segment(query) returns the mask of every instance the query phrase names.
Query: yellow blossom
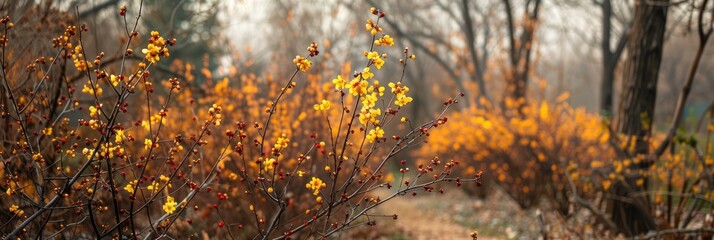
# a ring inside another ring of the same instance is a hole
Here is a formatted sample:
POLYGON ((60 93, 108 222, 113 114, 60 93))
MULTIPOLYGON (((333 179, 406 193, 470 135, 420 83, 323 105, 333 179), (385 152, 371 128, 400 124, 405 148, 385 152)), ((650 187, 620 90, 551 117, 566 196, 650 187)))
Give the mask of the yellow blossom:
POLYGON ((24 213, 24 211, 19 208, 19 206, 13 204, 9 209, 10 212, 13 213, 18 216, 22 216, 24 213))
POLYGON ((89 62, 84 59, 84 55, 83 50, 81 45, 77 45, 74 50, 74 54, 73 55, 72 54, 73 62, 78 71, 83 72, 92 67, 92 63, 89 62))
POLYGON ((118 86, 119 81, 117 76, 112 74, 113 75, 110 75, 109 79, 111 84, 116 87, 117 86, 118 86))
POLYGON ((148 150, 153 146, 154 146, 154 145, 153 141, 149 139, 145 139, 144 141, 145 149, 148 150))
POLYGON ((400 106, 404 106, 409 103, 413 101, 413 99, 412 97, 404 96, 402 97, 397 97, 397 100, 395 100, 395 105, 400 106))
POLYGON ((381 86, 380 85, 379 81, 375 80, 373 83, 373 85, 372 89, 378 96, 382 96, 384 95, 385 87, 381 86))
POLYGON ((266 161, 265 160, 264 167, 264 171, 268 171, 274 169, 274 166, 276 162, 276 160, 275 158, 271 158, 266 161))
POLYGON ((400 82, 394 83, 391 82, 387 85, 391 88, 391 92, 396 96, 395 104, 401 107, 409 103, 413 100, 411 97, 406 96, 406 92, 407 94, 409 92, 409 88, 405 86, 402 86, 400 82))
POLYGON ((339 74, 335 79, 332 80, 332 82, 335 86, 336 91, 337 90, 341 90, 345 88, 346 82, 339 74))
POLYGON ((32 159, 37 162, 40 163, 44 162, 44 159, 41 153, 35 153, 34 155, 33 153, 32 159))
POLYGON ((288 139, 287 134, 283 133, 278 139, 276 143, 275 145, 274 143, 274 148, 278 150, 283 149, 288 147, 288 143, 290 142, 289 137, 288 139))
POLYGON ((232 180, 236 180, 238 179, 238 175, 235 173, 230 173, 228 177, 230 177, 228 178, 232 180))
POLYGON ((378 46, 393 46, 394 44, 394 39, 388 35, 386 35, 376 40, 375 41, 375 45, 378 46))
POLYGON ((371 71, 371 68, 369 67, 365 67, 367 68, 364 68, 361 74, 362 79, 367 80, 368 80, 374 77, 374 75, 371 71))
POLYGON ((380 57, 379 53, 375 51, 371 52, 370 51, 367 55, 367 57, 370 61, 371 59, 373 63, 377 68, 377 69, 381 69, 384 64, 384 60, 380 57))
POLYGON ((313 190, 313 194, 316 195, 318 195, 321 189, 322 189, 326 188, 326 184, 320 179, 316 177, 312 177, 312 179, 307 185, 306 183, 306 188, 313 190))
POLYGON ((375 140, 376 140, 383 137, 384 135, 384 130, 378 126, 374 129, 370 130, 370 131, 367 135, 367 140, 371 143, 375 142, 375 140))
POLYGON ((97 108, 94 106, 90 106, 89 109, 90 113, 90 117, 94 118, 98 117, 99 114, 101 114, 101 109, 97 108))
POLYGON ((47 128, 46 128, 42 130, 42 134, 48 136, 52 135, 53 131, 54 130, 50 127, 49 127, 47 128))
POLYGON ((169 177, 162 174, 159 178, 161 182, 167 182, 171 179, 169 177))
POLYGON ((156 63, 160 60, 160 56, 169 57, 169 51, 166 47, 165 49, 166 41, 163 37, 160 37, 158 31, 152 31, 150 41, 146 48, 141 51, 145 54, 145 58, 152 63, 156 63))
POLYGON ((376 118, 381 115, 381 110, 379 109, 366 108, 362 108, 359 114, 358 120, 359 120, 361 124, 366 125, 370 123, 375 124, 379 124, 380 120, 376 118))
POLYGON ((133 181, 128 183, 124 188, 124 190, 131 194, 135 193, 134 192, 134 184, 135 184, 139 181, 135 180, 133 181))
POLYGON ((176 209, 177 204, 174 199, 173 197, 169 196, 168 195, 165 204, 163 205, 163 209, 166 214, 172 214, 176 209))
POLYGON ((312 62, 303 57, 298 55, 298 57, 297 55, 293 61, 293 62, 297 67, 300 71, 305 72, 309 70, 311 68, 312 62))
POLYGON ((147 188, 147 190, 149 190, 153 192, 154 193, 155 193, 159 190, 160 186, 159 188, 159 183, 155 181, 153 181, 147 188))
POLYGON ((90 80, 87 83, 83 85, 82 92, 84 93, 91 94, 95 94, 95 90, 97 96, 101 96, 103 92, 102 88, 100 87, 98 83, 93 85, 95 86, 93 88, 90 80))
POLYGON ((330 101, 323 99, 319 104, 315 104, 314 107, 315 110, 322 111, 327 110, 329 109, 331 105, 330 101))
POLYGON ((354 96, 363 96, 368 93, 368 88, 369 84, 366 80, 362 80, 358 77, 356 77, 349 83, 347 87, 349 91, 349 93, 353 95, 354 96))
POLYGON ((379 58, 378 58, 374 60, 373 61, 374 65, 378 68, 376 69, 381 69, 384 64, 385 63, 383 59, 379 58))
POLYGON ((117 129, 116 131, 115 129, 115 142, 116 144, 120 144, 126 137, 125 136, 125 131, 121 129, 117 129))
POLYGON ((373 93, 366 95, 365 96, 361 101, 364 107, 371 108, 375 106, 378 99, 377 97, 377 93, 374 93, 373 91, 373 93))

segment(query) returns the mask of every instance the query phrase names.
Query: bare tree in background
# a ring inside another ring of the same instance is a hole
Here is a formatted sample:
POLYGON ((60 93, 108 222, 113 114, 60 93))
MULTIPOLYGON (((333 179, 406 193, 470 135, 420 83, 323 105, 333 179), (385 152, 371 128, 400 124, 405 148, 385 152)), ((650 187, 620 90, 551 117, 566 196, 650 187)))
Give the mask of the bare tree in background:
MULTIPOLYGON (((458 88, 465 89, 461 73, 469 73, 465 77, 476 84, 479 97, 483 96, 489 100, 494 100, 486 84, 487 65, 491 57, 490 43, 501 41, 506 42, 508 67, 504 75, 506 90, 506 97, 514 99, 525 99, 532 62, 532 48, 535 38, 542 0, 534 0, 518 1, 520 8, 514 8, 512 0, 490 1, 464 1, 436 1, 437 8, 454 23, 463 35, 463 46, 460 50, 464 55, 453 57, 433 50, 439 48, 454 49, 461 45, 451 41, 445 36, 438 36, 443 33, 427 28, 420 28, 416 31, 406 29, 407 22, 403 23, 387 19, 386 24, 395 30, 398 36, 407 39, 412 46, 426 54, 429 58, 437 63, 456 83, 458 88), (492 16, 501 11, 506 14, 503 23, 506 30, 504 39, 496 39, 494 26, 502 23, 492 16), (521 8, 523 13, 517 13, 521 8)), ((429 23, 429 19, 415 11, 403 13, 415 21, 429 23)), ((370 4, 382 7, 374 1, 370 0, 370 4)))
POLYGON ((408 3, 415 9, 405 10, 401 2, 397 2, 392 5, 380 4, 372 0, 368 0, 370 4, 379 8, 394 9, 395 14, 402 16, 401 18, 385 19, 386 25, 393 29, 397 37, 407 40, 410 46, 436 63, 457 86, 461 90, 466 92, 465 79, 474 82, 477 86, 477 93, 472 94, 491 100, 486 84, 485 76, 486 72, 486 65, 489 60, 490 51, 488 47, 491 36, 491 13, 494 7, 491 1, 436 1, 436 3, 418 4, 408 3), (463 40, 463 44, 457 44, 450 36, 449 32, 441 29, 418 27, 412 28, 414 22, 428 24, 433 21, 427 12, 434 11, 436 16, 447 16, 448 22, 456 25, 459 33, 463 34, 456 38, 463 40), (455 55, 444 54, 451 51, 455 55), (452 51, 458 48, 458 51, 452 51))
POLYGON ((508 34, 509 49, 508 56, 510 63, 510 72, 504 76, 506 81, 506 93, 504 99, 510 98, 516 100, 521 99, 525 100, 527 96, 527 87, 529 82, 532 56, 532 48, 535 38, 535 34, 538 24, 539 13, 541 6, 541 0, 528 0, 524 2, 523 17, 520 24, 517 24, 514 19, 514 10, 511 0, 502 0, 504 10, 506 14, 508 34))
POLYGON ((616 42, 613 50, 612 42, 614 33, 613 20, 618 19, 613 10, 613 4, 611 0, 603 0, 599 1, 595 0, 592 2, 599 7, 602 13, 601 20, 601 39, 602 69, 600 96, 600 112, 606 116, 611 116, 613 112, 614 90, 615 71, 628 39, 629 22, 620 21, 624 28, 619 36, 616 36, 616 42))

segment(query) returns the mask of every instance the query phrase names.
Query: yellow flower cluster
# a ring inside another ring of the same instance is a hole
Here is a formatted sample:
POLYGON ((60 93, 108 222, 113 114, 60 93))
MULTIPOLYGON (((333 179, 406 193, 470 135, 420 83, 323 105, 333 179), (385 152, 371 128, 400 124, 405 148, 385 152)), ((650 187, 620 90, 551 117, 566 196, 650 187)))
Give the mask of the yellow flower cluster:
POLYGON ((48 136, 52 135, 53 131, 53 128, 49 127, 47 128, 46 128, 42 130, 42 134, 48 136))
POLYGON ((17 216, 22 216, 24 214, 24 210, 21 210, 19 207, 19 206, 13 204, 9 209, 10 212, 15 214, 17 216))
POLYGON ((170 196, 167 196, 166 201, 162 208, 166 214, 171 214, 175 212, 177 205, 174 198, 170 196))
POLYGON ((300 71, 304 72, 308 71, 311 67, 312 66, 312 62, 301 56, 297 55, 293 61, 294 65, 295 63, 297 67, 300 71))
POLYGON ((109 78, 110 83, 114 86, 118 86, 119 80, 119 78, 115 75, 111 74, 109 78))
POLYGON ((368 94, 367 94, 362 98, 361 102, 365 108, 371 108, 375 107, 379 96, 383 96, 384 94, 385 88, 382 86, 380 86, 379 81, 375 80, 372 86, 367 89, 368 94))
POLYGON ((378 126, 374 129, 370 130, 366 137, 369 142, 372 143, 373 143, 378 139, 382 138, 384 135, 384 130, 380 127, 378 126))
POLYGON ((268 172, 269 171, 273 169, 274 169, 275 164, 277 160, 275 158, 271 158, 264 162, 264 171, 268 172))
POLYGON ((90 113, 89 116, 93 118, 95 118, 99 116, 100 113, 101 115, 101 109, 97 108, 94 106, 90 106, 89 109, 90 113))
POLYGON ((394 40, 391 36, 387 35, 384 36, 378 39, 374 42, 376 46, 393 46, 394 44, 394 40))
POLYGON ((160 179, 161 182, 167 182, 171 179, 169 177, 164 175, 160 175, 159 179, 160 179))
MULTIPOLYGON (((362 96, 366 94, 368 89, 369 84, 366 80, 361 80, 360 77, 356 77, 349 83, 348 87, 349 93, 353 95, 354 96, 362 96)), ((368 70, 368 69, 369 68, 365 69, 368 70)))
POLYGON ((95 94, 95 90, 96 90, 96 94, 97 96, 101 96, 103 92, 102 88, 101 88, 97 82, 94 86, 93 88, 90 80, 87 83, 83 85, 82 92, 84 93, 91 94, 95 94))
POLYGON ((370 19, 367 19, 367 22, 365 26, 365 30, 369 32, 373 35, 375 35, 379 32, 382 32, 382 28, 380 27, 370 19))
POLYGON ((116 129, 115 132, 115 143, 117 144, 121 144, 126 138, 125 131, 121 129, 116 129))
POLYGON ((402 86, 400 82, 394 83, 391 82, 388 84, 391 89, 391 92, 396 95, 395 105, 402 107, 403 106, 413 101, 413 99, 405 94, 409 92, 409 88, 405 86, 402 86))
POLYGON ((379 124, 380 120, 376 118, 381 115, 381 109, 377 108, 376 109, 372 108, 363 107, 360 112, 359 114, 359 118, 358 118, 361 124, 365 125, 365 126, 371 123, 375 125, 379 124))
POLYGON ((284 133, 276 140, 278 141, 274 144, 274 148, 278 150, 280 150, 288 147, 288 142, 289 144, 290 140, 287 136, 288 135, 284 133))
POLYGON ((381 69, 385 62, 384 61, 380 56, 378 52, 374 51, 367 53, 367 58, 372 61, 372 63, 378 68, 376 69, 381 69))
POLYGON ((306 183, 306 188, 312 190, 314 195, 318 195, 320 192, 320 190, 326 188, 326 184, 320 179, 316 177, 312 177, 312 179, 307 185, 306 183))
POLYGON ((138 183, 138 180, 134 180, 134 181, 128 183, 124 188, 124 190, 131 194, 135 193, 134 192, 134 188, 137 183, 138 183))
POLYGON ((44 159, 41 153, 35 153, 34 155, 33 153, 32 159, 36 162, 40 163, 44 163, 44 159))
POLYGON ((149 190, 153 193, 159 192, 158 191, 160 187, 159 183, 155 181, 151 181, 153 182, 147 187, 147 190, 149 190))
MULTIPOLYGON (((150 149, 154 146, 155 146, 155 145, 151 139, 144 139, 144 146, 145 150, 149 150, 150 149)), ((158 146, 157 144, 156 146, 158 146)))
MULTIPOLYGON (((364 96, 371 93, 375 90, 375 86, 370 87, 369 82, 366 81, 374 77, 374 75, 371 71, 370 66, 363 69, 361 74, 351 80, 346 86, 350 94, 354 96, 364 96)), ((376 88, 379 92, 378 82, 374 82, 377 84, 376 88)), ((336 88, 338 86, 336 83, 336 88)))
POLYGON ((123 155, 125 152, 124 148, 120 146, 115 146, 110 143, 106 143, 101 146, 100 149, 101 156, 105 158, 113 158, 118 154, 123 155))
POLYGON ((141 126, 148 130, 150 129, 150 124, 155 126, 159 124, 159 123, 164 124, 168 123, 167 122, 166 116, 163 117, 158 113, 151 116, 150 117, 149 121, 144 120, 141 122, 141 126))
POLYGON ((318 104, 316 104, 313 106, 315 110, 322 111, 324 111, 330 109, 331 104, 330 101, 324 99, 318 104))
POLYGON ((346 81, 339 75, 334 79, 333 78, 332 82, 335 86, 335 88, 336 90, 340 90, 344 89, 346 85, 346 81))
POLYGON ((167 42, 164 38, 159 36, 159 31, 152 31, 150 40, 149 38, 149 43, 146 48, 141 51, 145 54, 145 58, 152 63, 156 63, 160 60, 160 56, 169 57, 169 50, 165 47, 167 42))
POLYGON ((213 117, 213 122, 215 126, 220 126, 222 118, 222 113, 221 115, 222 109, 222 107, 216 104, 213 104, 211 108, 209 108, 209 115, 213 117))
POLYGON ((74 50, 74 54, 72 56, 75 67, 81 72, 86 71, 87 69, 92 67, 92 63, 89 62, 84 60, 84 55, 83 50, 81 45, 77 45, 74 50))

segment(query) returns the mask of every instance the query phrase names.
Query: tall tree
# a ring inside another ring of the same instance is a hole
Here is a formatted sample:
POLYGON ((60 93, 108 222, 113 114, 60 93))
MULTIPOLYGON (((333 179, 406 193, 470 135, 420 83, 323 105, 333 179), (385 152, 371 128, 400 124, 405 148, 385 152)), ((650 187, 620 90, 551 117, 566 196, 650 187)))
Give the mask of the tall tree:
POLYGON ((601 39, 602 69, 600 99, 600 112, 609 117, 613 113, 614 91, 615 70, 628 38, 627 29, 629 24, 624 22, 625 28, 619 36, 614 49, 613 50, 611 42, 613 39, 613 21, 614 15, 612 1, 610 0, 604 0, 600 1, 593 1, 600 9, 602 13, 601 21, 602 41, 601 39))
MULTIPOLYGON (((627 45, 627 57, 623 65, 622 91, 615 124, 615 128, 617 132, 635 139, 634 151, 631 155, 646 155, 650 152, 648 140, 651 134, 651 120, 654 113, 658 76, 663 50, 669 0, 665 0, 652 3, 650 1, 640 0, 636 4, 632 27, 627 45)), ((639 164, 632 164, 624 180, 617 183, 613 189, 615 196, 610 204, 611 217, 621 233, 632 236, 646 232, 656 227, 650 212, 648 198, 644 196, 638 197, 632 196, 632 193, 646 191, 647 182, 638 184, 637 181, 643 179, 642 173, 649 165, 643 162, 639 164)))
POLYGON ((397 37, 404 39, 421 55, 425 55, 444 71, 447 76, 453 80, 459 90, 475 96, 475 102, 479 103, 478 98, 483 97, 490 101, 494 100, 486 87, 486 67, 490 57, 489 45, 493 36, 491 28, 493 23, 491 15, 496 4, 490 1, 415 1, 411 1, 407 4, 414 9, 405 9, 404 4, 397 1, 390 4, 369 0, 368 3, 379 8, 394 9, 392 12, 402 17, 384 20, 386 25, 392 29, 397 37), (444 29, 427 28, 421 27, 425 24, 431 24, 434 20, 429 18, 431 13, 437 16, 444 16, 447 24, 453 23, 458 29, 461 38, 453 38, 453 34, 444 29), (471 81, 477 85, 476 93, 469 93, 465 85, 465 81, 471 81), (443 54, 448 51, 453 51, 452 54, 443 54))
POLYGON ((507 19, 507 24, 509 49, 508 58, 510 62, 510 68, 505 77, 506 83, 506 92, 504 99, 510 98, 516 100, 522 99, 525 100, 527 96, 527 86, 529 81, 531 65, 532 47, 534 42, 536 29, 538 25, 538 20, 541 4, 541 0, 525 0, 523 18, 520 25, 516 24, 514 18, 514 10, 512 6, 511 0, 502 0, 507 19), (518 30, 519 25, 522 29, 518 30))

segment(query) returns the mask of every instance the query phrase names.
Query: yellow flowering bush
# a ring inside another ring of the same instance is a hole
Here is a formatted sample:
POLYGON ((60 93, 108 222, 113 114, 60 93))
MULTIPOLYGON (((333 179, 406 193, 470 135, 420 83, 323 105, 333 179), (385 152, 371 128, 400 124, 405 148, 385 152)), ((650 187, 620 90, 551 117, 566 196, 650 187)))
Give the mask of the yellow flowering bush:
POLYGON ((567 92, 554 104, 546 102, 530 102, 520 110, 524 114, 519 117, 510 117, 518 112, 516 101, 507 101, 507 110, 474 107, 455 114, 449 120, 452 124, 436 129, 431 135, 428 146, 422 152, 447 154, 451 152, 472 159, 467 170, 472 172, 478 169, 488 169, 490 182, 499 183, 524 209, 533 206, 542 198, 553 198, 554 202, 567 209, 568 201, 565 168, 571 163, 580 163, 608 161, 614 156, 608 146, 609 133, 606 126, 598 116, 587 112, 583 109, 570 107, 565 101, 567 97, 567 92))
MULTIPOLYGON (((27 67, 34 84, 22 85, 17 69, 2 65, 3 102, 1 127, 18 131, 2 131, 0 181, 0 215, 4 221, 0 229, 3 238, 53 238, 77 233, 90 238, 155 238, 164 236, 183 237, 205 234, 219 238, 327 238, 367 220, 373 209, 385 202, 400 196, 443 191, 442 185, 480 184, 480 171, 459 176, 459 161, 431 157, 428 163, 411 166, 419 171, 405 172, 398 179, 390 175, 387 166, 406 162, 394 163, 396 155, 419 144, 436 127, 446 124, 445 112, 458 102, 458 96, 450 100, 433 120, 422 123, 404 121, 400 114, 413 101, 402 79, 387 81, 391 94, 379 80, 382 67, 405 67, 415 59, 406 48, 402 60, 389 62, 385 50, 372 48, 394 46, 394 41, 379 25, 385 13, 373 7, 365 36, 371 50, 367 51, 364 65, 331 72, 320 58, 318 44, 313 43, 290 63, 275 63, 270 71, 255 73, 232 67, 225 76, 217 77, 205 66, 201 68, 170 56, 180 41, 152 30, 145 38, 138 30, 140 12, 121 7, 118 14, 124 21, 119 55, 106 58, 110 54, 88 52, 86 33, 92 31, 80 22, 69 24, 52 42, 55 57, 36 58, 34 68, 27 67), (383 189, 388 195, 377 196, 376 189, 383 189), (166 78, 160 72, 170 72, 166 78)), ((3 52, 18 51, 6 37, 3 52)), ((8 54, 3 63, 30 59, 15 58, 16 54, 8 54)), ((13 27, 7 16, 1 20, 6 31, 13 27)))
MULTIPOLYGON (((481 107, 471 107, 454 114, 448 119, 450 123, 431 132, 428 143, 418 154, 438 154, 444 157, 468 159, 465 170, 467 174, 483 169, 489 173, 484 178, 485 184, 496 184, 523 209, 536 207, 550 211, 544 214, 550 224, 550 236, 561 238, 577 238, 585 236, 600 238, 606 238, 617 232, 608 213, 609 207, 606 200, 613 196, 616 185, 625 183, 626 176, 636 174, 642 177, 631 183, 639 186, 648 185, 648 192, 639 193, 651 200, 651 205, 645 206, 652 212, 653 218, 665 225, 665 229, 690 224, 693 215, 710 213, 714 182, 708 175, 714 163, 712 150, 699 151, 694 135, 690 138, 680 137, 676 150, 664 155, 655 164, 633 173, 632 167, 646 161, 646 156, 640 155, 630 156, 624 153, 634 151, 634 138, 617 135, 613 136, 607 121, 596 114, 587 112, 584 108, 575 108, 566 103, 570 93, 565 92, 553 102, 532 100, 523 105, 513 100, 506 100, 504 108, 491 108, 487 101, 481 100, 481 107), (585 225, 604 230, 585 232, 571 227, 585 225), (589 215, 594 217, 574 217, 579 214, 589 215)), ((649 139, 653 149, 662 138, 649 139)), ((706 141, 704 149, 714 149, 712 143, 706 141)), ((705 139, 711 139, 712 129, 708 129, 705 139)), ((482 191, 469 191, 482 196, 489 193, 482 191)))

